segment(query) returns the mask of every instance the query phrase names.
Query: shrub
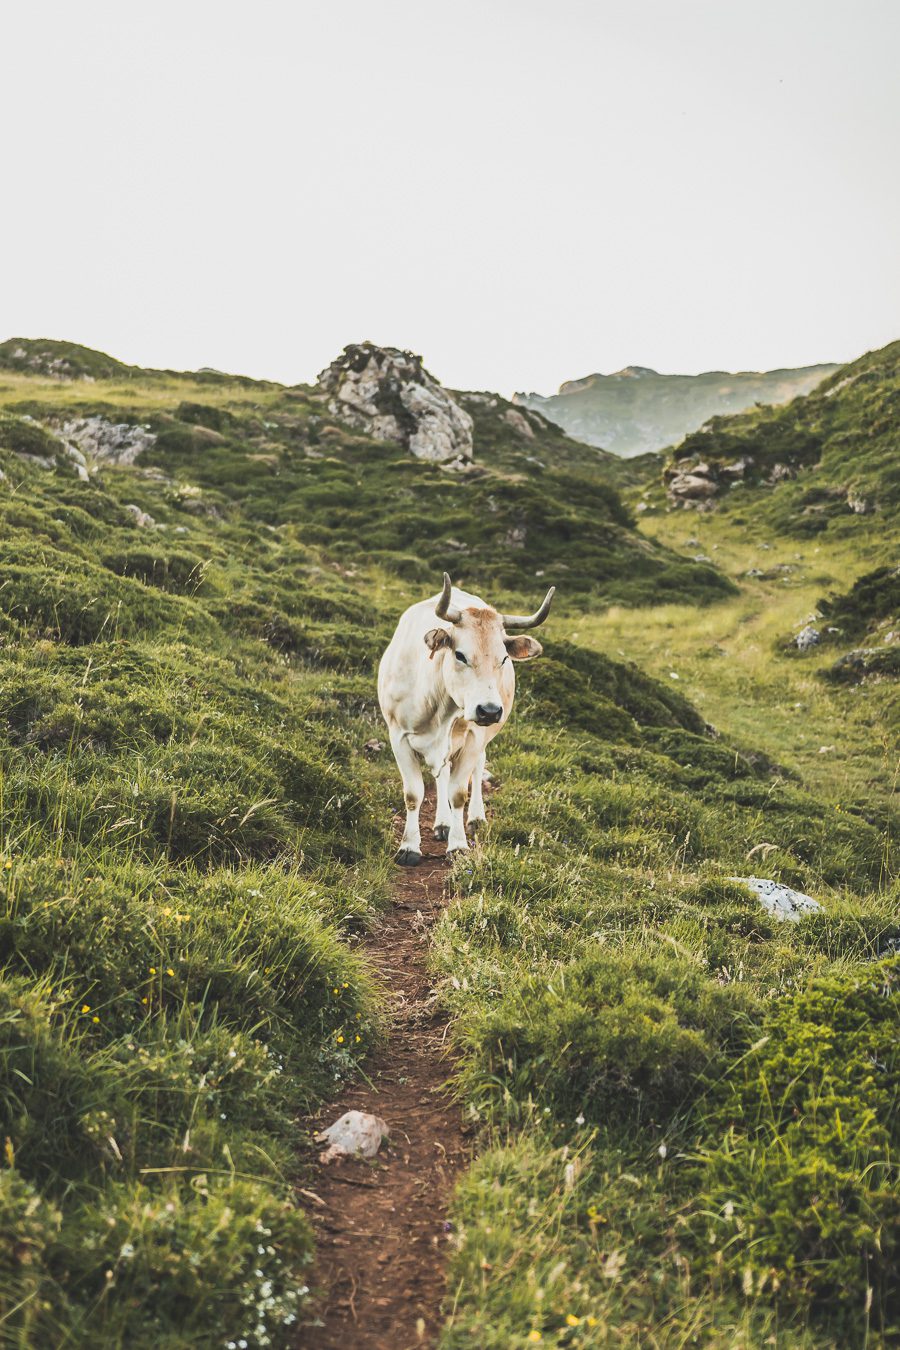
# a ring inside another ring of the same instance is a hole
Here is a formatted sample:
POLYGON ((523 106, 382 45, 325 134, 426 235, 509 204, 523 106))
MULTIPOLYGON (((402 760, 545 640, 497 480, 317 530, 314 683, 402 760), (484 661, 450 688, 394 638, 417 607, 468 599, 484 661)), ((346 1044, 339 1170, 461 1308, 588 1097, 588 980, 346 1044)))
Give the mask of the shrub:
POLYGON ((724 1132, 720 1143, 704 1154, 702 1215, 694 1221, 702 1259, 753 1297, 768 1289, 777 1298, 827 1311, 834 1321, 856 1319, 870 1300, 877 1325, 900 1293, 897 1257, 900 1214, 896 1157, 900 1139, 900 1117, 897 1112, 900 1078, 900 959, 894 958, 865 970, 819 977, 798 994, 777 1003, 763 1026, 765 1035, 735 1064, 722 1083, 715 1117, 724 1132))
POLYGON ((57 454, 61 449, 59 441, 36 422, 28 418, 20 418, 0 413, 0 447, 7 449, 19 455, 37 456, 43 459, 55 460, 57 454))
POLYGON ((83 1036, 69 1034, 53 1025, 54 1002, 49 997, 46 984, 35 987, 21 979, 0 978, 0 1132, 9 1140, 18 1166, 28 1178, 46 1183, 49 1178, 72 1178, 83 1168, 85 1155, 94 1153, 80 1123, 104 1099, 103 1086, 93 1080, 83 1036))
POLYGON ((698 1083, 721 1067, 723 1050, 746 1041, 751 995, 737 986, 723 987, 708 979, 694 964, 676 956, 648 958, 625 952, 608 952, 591 946, 582 956, 552 973, 526 977, 504 996, 498 1008, 474 1023, 469 1034, 479 1062, 473 1074, 484 1092, 493 1081, 522 1102, 530 1096, 560 1116, 572 1118, 580 1112, 596 1123, 623 1125, 637 1121, 661 1124, 686 1104, 698 1083))
POLYGON ((175 1350, 186 1345, 220 1345, 243 1340, 250 1347, 286 1347, 296 1343, 296 1324, 308 1298, 307 1273, 314 1247, 306 1219, 288 1200, 277 1197, 261 1184, 228 1176, 214 1177, 200 1172, 190 1185, 169 1184, 157 1190, 141 1184, 111 1187, 102 1198, 73 1215, 67 1244, 54 1267, 57 1279, 75 1293, 79 1307, 77 1334, 84 1342, 175 1350))
POLYGON ((48 1268, 48 1254, 58 1239, 62 1216, 59 1210, 47 1201, 11 1167, 4 1167, 0 1172, 0 1322, 3 1344, 11 1346, 31 1346, 58 1344, 61 1332, 60 1317, 63 1310, 63 1297, 48 1268))
POLYGON ((324 1067, 358 1058, 371 1041, 374 999, 359 958, 350 952, 319 913, 306 885, 277 873, 192 875, 143 871, 136 867, 108 868, 104 877, 70 877, 48 859, 17 867, 15 907, 0 929, 0 956, 10 968, 43 976, 63 991, 73 1016, 86 1004, 85 1031, 95 1045, 141 1029, 149 1018, 191 1007, 204 1026, 219 1023, 236 1030, 250 1030, 273 1045, 291 1044, 295 1026, 305 1027, 304 1039, 292 1046, 294 1071, 310 1090, 324 1067))

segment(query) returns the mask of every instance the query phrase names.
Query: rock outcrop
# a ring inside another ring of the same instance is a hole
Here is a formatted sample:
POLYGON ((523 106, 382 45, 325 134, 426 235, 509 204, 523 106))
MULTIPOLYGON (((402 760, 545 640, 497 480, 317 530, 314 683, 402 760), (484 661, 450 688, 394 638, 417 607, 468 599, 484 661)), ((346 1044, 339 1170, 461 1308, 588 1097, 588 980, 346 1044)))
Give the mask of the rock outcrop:
POLYGON ((471 418, 425 368, 419 356, 393 348, 384 348, 369 342, 349 345, 318 377, 319 386, 328 396, 328 411, 352 427, 378 439, 397 441, 419 459, 461 468, 471 461, 473 453, 473 424, 471 418))
POLYGON ((131 465, 141 452, 153 446, 156 440, 155 434, 139 424, 114 423, 98 415, 64 421, 54 427, 55 433, 70 451, 74 448, 89 466, 91 462, 118 465, 131 465))

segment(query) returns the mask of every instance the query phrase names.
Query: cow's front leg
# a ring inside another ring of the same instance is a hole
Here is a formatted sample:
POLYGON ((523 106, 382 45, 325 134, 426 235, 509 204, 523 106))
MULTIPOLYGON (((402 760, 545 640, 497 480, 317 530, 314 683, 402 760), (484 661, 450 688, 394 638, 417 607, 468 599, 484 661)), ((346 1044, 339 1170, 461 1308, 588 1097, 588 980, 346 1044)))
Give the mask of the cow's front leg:
POLYGON ((421 844, 419 814, 424 794, 424 781, 419 758, 401 731, 393 729, 389 732, 392 747, 402 780, 406 810, 406 822, 404 832, 396 857, 397 863, 407 866, 414 866, 421 862, 421 844))
POLYGON ((476 761, 472 776, 471 790, 467 817, 469 826, 475 826, 486 821, 486 816, 483 797, 483 776, 485 771, 486 757, 485 751, 482 750, 476 761))
POLYGON ((452 817, 449 792, 450 766, 448 761, 436 776, 436 805, 434 827, 433 831, 435 839, 445 842, 449 836, 452 817))
POLYGON ((469 787, 473 771, 479 756, 478 748, 468 738, 459 753, 451 762, 449 781, 449 794, 451 817, 448 845, 448 854, 460 850, 467 850, 469 846, 465 831, 464 812, 469 793, 469 787))

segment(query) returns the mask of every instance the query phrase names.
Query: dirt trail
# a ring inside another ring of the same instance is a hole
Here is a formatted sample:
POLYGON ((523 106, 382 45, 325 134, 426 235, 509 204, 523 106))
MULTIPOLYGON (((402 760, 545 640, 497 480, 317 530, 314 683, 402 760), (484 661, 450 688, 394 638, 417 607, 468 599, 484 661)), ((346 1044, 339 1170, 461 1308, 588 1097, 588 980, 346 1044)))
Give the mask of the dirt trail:
POLYGON ((432 800, 423 805, 423 862, 416 868, 398 869, 393 906, 365 944, 368 958, 389 991, 391 1032, 385 1046, 364 1064, 368 1077, 348 1086, 317 1118, 316 1127, 329 1124, 350 1108, 383 1116, 392 1132, 373 1164, 348 1158, 315 1168, 305 1185, 322 1203, 303 1200, 316 1229, 318 1255, 310 1284, 325 1291, 316 1310, 324 1326, 305 1328, 299 1343, 306 1350, 415 1350, 435 1344, 445 1286, 446 1208, 456 1178, 469 1161, 470 1146, 459 1108, 442 1088, 453 1067, 448 1054, 448 1022, 433 1000, 426 965, 428 933, 444 906, 445 846, 431 840, 432 800))

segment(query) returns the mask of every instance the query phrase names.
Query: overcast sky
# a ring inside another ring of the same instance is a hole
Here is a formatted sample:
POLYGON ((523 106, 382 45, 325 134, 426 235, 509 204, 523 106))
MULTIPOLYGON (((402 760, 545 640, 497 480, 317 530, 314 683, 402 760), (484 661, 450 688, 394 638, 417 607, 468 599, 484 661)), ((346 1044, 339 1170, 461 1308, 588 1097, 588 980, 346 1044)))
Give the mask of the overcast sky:
POLYGON ((51 1, 4 7, 1 329, 4 336, 60 337, 100 348, 132 363, 180 368, 210 366, 293 382, 311 379, 348 342, 368 339, 419 351, 437 377, 453 387, 550 392, 563 380, 636 363, 667 371, 764 368, 848 359, 900 336, 899 0, 325 0, 117 3, 51 1))

